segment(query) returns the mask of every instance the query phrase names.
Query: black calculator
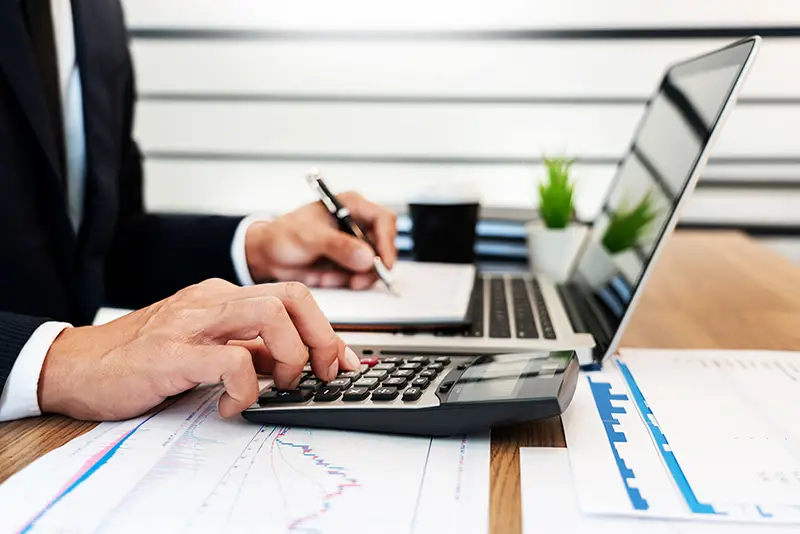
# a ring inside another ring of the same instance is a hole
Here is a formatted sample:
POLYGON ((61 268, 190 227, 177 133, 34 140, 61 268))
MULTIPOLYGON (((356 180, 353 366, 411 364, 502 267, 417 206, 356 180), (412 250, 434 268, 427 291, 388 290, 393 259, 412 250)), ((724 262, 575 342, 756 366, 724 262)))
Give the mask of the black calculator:
POLYGON ((339 373, 337 379, 325 383, 316 378, 307 366, 296 390, 277 390, 269 377, 260 379, 260 396, 257 402, 243 412, 243 418, 256 423, 431 436, 448 436, 486 430, 493 426, 559 416, 569 405, 577 384, 579 365, 574 351, 557 351, 474 356, 422 355, 413 354, 363 358, 359 370, 339 373))

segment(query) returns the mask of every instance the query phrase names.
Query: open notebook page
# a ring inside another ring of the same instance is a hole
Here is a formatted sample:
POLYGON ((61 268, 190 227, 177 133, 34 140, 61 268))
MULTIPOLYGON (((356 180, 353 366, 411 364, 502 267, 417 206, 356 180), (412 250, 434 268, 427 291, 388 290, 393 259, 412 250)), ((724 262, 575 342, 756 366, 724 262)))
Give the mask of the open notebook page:
POLYGON ((457 325, 465 322, 475 277, 474 265, 456 264, 398 262, 392 270, 393 288, 397 294, 392 294, 379 280, 370 290, 356 291, 344 289, 312 289, 314 298, 333 325, 392 326, 457 325))

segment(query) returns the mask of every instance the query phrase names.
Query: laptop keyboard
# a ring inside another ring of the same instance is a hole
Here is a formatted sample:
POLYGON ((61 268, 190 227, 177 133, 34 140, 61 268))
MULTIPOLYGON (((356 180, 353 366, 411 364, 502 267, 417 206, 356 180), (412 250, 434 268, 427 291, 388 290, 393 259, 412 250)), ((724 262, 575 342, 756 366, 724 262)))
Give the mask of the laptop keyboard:
POLYGON ((479 277, 476 281, 471 298, 471 324, 467 330, 440 330, 433 332, 437 336, 485 337, 486 333, 484 321, 484 292, 485 284, 489 283, 488 338, 508 339, 512 337, 511 316, 513 314, 515 328, 514 334, 517 339, 537 339, 541 336, 547 339, 555 339, 556 335, 539 284, 536 280, 532 281, 534 303, 532 307, 531 297, 524 279, 520 277, 512 277, 508 280, 498 277, 479 277), (534 311, 534 306, 539 317, 542 332, 537 328, 534 311), (509 306, 506 287, 510 285, 511 305, 509 306))

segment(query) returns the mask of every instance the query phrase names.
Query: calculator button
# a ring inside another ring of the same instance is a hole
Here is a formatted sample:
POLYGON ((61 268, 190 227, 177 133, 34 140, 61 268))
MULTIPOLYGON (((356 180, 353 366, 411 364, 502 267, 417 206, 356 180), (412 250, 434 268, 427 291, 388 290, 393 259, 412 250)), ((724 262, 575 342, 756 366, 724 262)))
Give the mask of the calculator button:
POLYGON ((439 356, 441 357, 436 357, 434 360, 435 363, 440 363, 444 365, 448 365, 451 361, 449 357, 445 356, 439 356))
POLYGON ((469 366, 471 364, 467 363, 462 363, 457 366, 458 371, 459 370, 466 370, 469 366))
POLYGON ((295 403, 308 401, 314 393, 308 390, 289 390, 281 391, 273 390, 262 393, 259 398, 259 404, 264 405, 274 404, 295 403))
POLYGON ((390 372, 395 370, 396 369, 396 365, 392 363, 381 363, 379 364, 374 366, 372 370, 383 370, 388 371, 390 372))
POLYGON ((381 359, 381 363, 392 364, 401 365, 405 362, 402 358, 398 357, 387 357, 381 359))
POLYGON ((429 365, 428 364, 427 369, 436 371, 437 372, 441 371, 444 367, 445 366, 441 363, 433 363, 429 365))
POLYGON ((362 363, 359 370, 362 375, 369 371, 370 367, 369 365, 365 364, 362 363))
POLYGON ((309 364, 308 364, 304 366, 302 370, 305 373, 311 373, 312 371, 311 365, 309 364))
POLYGON ((299 384, 298 389, 305 390, 309 390, 315 392, 323 386, 323 382, 317 379, 308 379, 303 381, 299 384))
POLYGON ((331 402, 337 400, 340 396, 342 391, 341 388, 337 387, 326 386, 319 391, 313 399, 317 402, 331 402))
POLYGON ((419 376, 422 377, 428 378, 432 378, 436 376, 437 372, 433 370, 427 369, 421 372, 419 376))
POLYGON ((371 390, 378 386, 380 382, 378 378, 367 377, 363 377, 353 384, 356 387, 362 387, 371 390))
POLYGON ((391 377, 384 381, 382 385, 386 387, 393 387, 402 388, 406 386, 408 382, 406 378, 402 377, 391 377))
POLYGON ((445 383, 442 383, 439 388, 439 392, 442 393, 446 393, 449 391, 453 384, 449 382, 445 383))
POLYGON ((371 399, 374 401, 387 401, 394 400, 398 396, 398 392, 397 388, 393 387, 380 387, 375 390, 372 394, 371 399))
POLYGON ((405 390, 402 397, 403 401, 415 401, 419 399, 422 394, 422 390, 416 387, 412 387, 405 390))
POLYGON ((378 380, 382 380, 386 378, 388 376, 388 372, 385 370, 377 370, 373 369, 364 375, 364 377, 369 378, 377 378, 378 380))
POLYGON ((350 386, 352 382, 350 378, 338 378, 327 383, 328 386, 342 388, 346 388, 350 386))
POLYGON ((360 363, 368 366, 371 367, 379 363, 379 362, 378 358, 374 357, 369 357, 367 358, 361 358, 360 363))
POLYGON ((369 394, 369 389, 365 387, 352 387, 345 391, 342 398, 343 401, 361 401, 367 398, 369 394))
POLYGON ((418 363, 424 365, 429 363, 430 359, 426 357, 422 356, 414 356, 416 357, 409 358, 408 361, 410 363, 418 363))
POLYGON ((411 386, 417 388, 424 389, 428 386, 430 382, 428 378, 422 377, 417 377, 411 382, 411 386))
POLYGON ((361 375, 360 372, 356 371, 344 371, 338 373, 337 378, 341 379, 342 378, 348 378, 352 381, 355 381, 359 379, 361 375))
POLYGON ((400 377, 404 378, 409 379, 415 374, 414 371, 401 369, 394 372, 391 376, 394 377, 400 377))
POLYGON ((406 363, 399 368, 402 370, 410 370, 414 372, 418 372, 422 367, 422 363, 406 363))

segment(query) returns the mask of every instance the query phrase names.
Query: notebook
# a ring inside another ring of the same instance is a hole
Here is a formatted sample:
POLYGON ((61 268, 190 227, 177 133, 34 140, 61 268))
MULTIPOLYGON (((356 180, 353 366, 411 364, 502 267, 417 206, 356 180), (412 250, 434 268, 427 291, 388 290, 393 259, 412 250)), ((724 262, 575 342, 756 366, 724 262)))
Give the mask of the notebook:
POLYGON ((391 293, 381 282, 377 282, 371 289, 360 291, 315 288, 310 291, 334 327, 356 329, 388 329, 404 327, 434 328, 439 327, 453 327, 467 324, 469 315, 469 303, 477 272, 473 265, 465 264, 419 263, 406 261, 397 263, 392 271, 393 288, 396 294, 391 293))

